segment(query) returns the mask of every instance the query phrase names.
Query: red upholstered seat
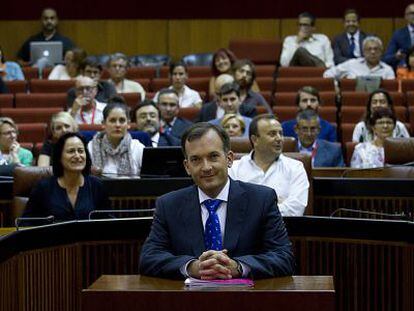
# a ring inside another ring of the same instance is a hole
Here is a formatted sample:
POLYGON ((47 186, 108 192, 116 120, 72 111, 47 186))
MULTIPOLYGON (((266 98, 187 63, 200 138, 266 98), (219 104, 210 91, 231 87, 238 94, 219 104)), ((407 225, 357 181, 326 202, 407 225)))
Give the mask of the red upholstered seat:
MULTIPOLYGON (((275 105, 282 106, 296 106, 296 102, 295 101, 297 94, 297 92, 278 92, 276 93, 275 94, 275 105)), ((324 107, 336 107, 336 96, 335 92, 329 91, 331 92, 321 92, 319 93, 321 98, 321 105, 324 107)))
POLYGON ((71 88, 75 86, 75 80, 52 80, 36 79, 32 79, 30 82, 30 91, 33 93, 65 93, 71 88))
POLYGON ((18 140, 21 142, 34 143, 38 143, 42 142, 46 139, 47 135, 47 123, 18 123, 17 126, 19 131, 19 135, 18 140))
POLYGON ((16 123, 48 123, 52 115, 63 110, 62 108, 50 107, 52 108, 6 108, 0 109, 0 116, 4 116, 12 118, 16 123))
POLYGON ((301 88, 305 86, 312 86, 316 88, 320 91, 335 91, 334 80, 329 78, 276 78, 276 92, 297 92, 301 88))
POLYGON ((27 94, 23 93, 19 93, 15 95, 15 108, 37 108, 44 107, 42 108, 51 107, 56 107, 64 109, 67 103, 67 93, 31 93, 27 94))
POLYGON ((14 95, 12 94, 0 94, 0 108, 13 108, 14 104, 14 95))
POLYGON ((40 78, 39 77, 39 68, 35 67, 30 67, 24 66, 26 67, 22 67, 22 69, 24 76, 25 80, 36 79, 40 78))
POLYGON ((25 93, 27 92, 27 88, 28 86, 27 81, 22 81, 17 80, 13 81, 5 81, 5 83, 10 93, 25 93))
MULTIPOLYGON (((341 91, 355 91, 356 85, 356 80, 354 79, 340 79, 339 83, 341 91)), ((385 89, 389 91, 398 91, 398 80, 382 80, 380 86, 380 87, 385 89)))
MULTIPOLYGON (((341 102, 342 106, 366 106, 369 98, 370 93, 366 92, 348 91, 346 91, 341 93, 341 102)), ((405 97, 403 93, 399 92, 389 92, 393 100, 394 107, 395 106, 405 106, 405 97)))
POLYGON ((321 78, 323 77, 323 73, 325 70, 325 68, 317 67, 279 67, 277 76, 280 78, 304 78, 317 77, 321 78))
POLYGON ((141 101, 141 94, 139 93, 126 93, 122 94, 122 96, 125 100, 128 106, 132 108, 139 104, 141 101))
POLYGON ((184 108, 180 108, 179 111, 178 116, 191 121, 195 119, 201 109, 194 107, 186 107, 184 108))
POLYGON ((129 79, 133 80, 140 79, 151 79, 156 77, 156 68, 154 67, 131 67, 127 69, 126 78, 129 79))
POLYGON ((271 64, 275 65, 278 63, 281 51, 282 46, 282 42, 280 40, 268 39, 231 39, 229 43, 229 49, 240 59, 249 59, 257 65, 264 64, 271 64))

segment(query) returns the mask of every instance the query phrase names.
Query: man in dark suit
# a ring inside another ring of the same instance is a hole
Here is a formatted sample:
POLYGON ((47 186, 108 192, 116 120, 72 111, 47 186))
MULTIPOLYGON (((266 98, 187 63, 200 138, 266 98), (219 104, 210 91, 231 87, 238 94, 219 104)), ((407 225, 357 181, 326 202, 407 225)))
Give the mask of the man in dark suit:
POLYGON ((318 114, 314 110, 306 109, 306 110, 299 112, 296 119, 297 123, 295 127, 295 131, 298 137, 298 144, 297 148, 300 153, 305 153, 311 155, 312 159, 312 167, 342 167, 344 164, 341 147, 338 143, 334 143, 321 139, 316 139, 320 131, 320 126, 318 114))
POLYGON ((332 42, 332 46, 334 53, 334 61, 336 65, 350 59, 354 58, 363 57, 362 41, 363 42, 367 35, 359 29, 360 17, 356 10, 349 9, 344 12, 344 22, 345 32, 335 37, 332 42))
POLYGON ((136 123, 136 129, 147 133, 150 135, 153 147, 164 146, 180 146, 180 140, 169 133, 168 132, 164 132, 160 125, 160 112, 155 103, 150 100, 145 100, 135 107, 131 112, 131 121, 136 123))
POLYGON ((185 130, 193 123, 181 117, 178 117, 179 109, 179 100, 178 93, 174 89, 166 88, 159 91, 158 100, 157 105, 160 111, 161 115, 161 124, 163 129, 165 133, 168 133, 177 138, 180 139, 185 130))
MULTIPOLYGON (((215 86, 216 98, 213 100, 203 105, 196 119, 196 122, 207 122, 211 120, 218 119, 222 118, 225 113, 224 109, 219 104, 220 91, 223 85, 231 83, 235 81, 233 76, 226 74, 221 74, 216 78, 215 82, 215 86)), ((241 115, 249 118, 253 118, 257 114, 255 106, 250 104, 244 104, 242 103, 239 108, 239 111, 241 115)))
POLYGON ((185 157, 184 164, 188 174, 193 178, 195 185, 165 195, 157 199, 153 225, 148 238, 142 248, 140 259, 140 274, 170 278, 183 278, 188 276, 205 279, 226 279, 250 276, 254 278, 261 278, 288 275, 293 274, 294 262, 291 247, 282 218, 276 204, 277 198, 276 193, 271 188, 231 180, 228 176, 228 168, 232 166, 233 158, 228 135, 225 131, 209 123, 198 123, 189 128, 183 135, 181 143, 185 157))
POLYGON ((393 35, 390 41, 386 51, 383 57, 383 61, 387 63, 395 69, 398 65, 404 66, 407 51, 414 45, 414 4, 411 4, 406 7, 405 14, 405 18, 408 24, 406 27, 396 30, 393 35))

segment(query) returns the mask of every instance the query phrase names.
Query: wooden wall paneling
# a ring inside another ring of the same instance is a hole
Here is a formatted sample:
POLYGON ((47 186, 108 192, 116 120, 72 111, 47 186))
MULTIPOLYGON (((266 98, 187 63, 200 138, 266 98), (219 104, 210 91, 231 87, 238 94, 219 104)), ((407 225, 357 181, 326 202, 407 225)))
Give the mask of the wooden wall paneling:
POLYGON ((3 48, 6 59, 11 60, 16 59, 16 55, 21 46, 28 37, 40 31, 40 21, 22 21, 18 20, 16 21, 0 21, 0 44, 3 48))
POLYGON ((315 33, 319 33, 324 34, 331 40, 337 35, 343 32, 344 28, 342 19, 336 18, 337 19, 330 18, 318 19, 317 17, 316 21, 315 28, 316 26, 315 33))
MULTIPOLYGON (((394 31, 400 28, 402 28, 406 26, 407 26, 407 22, 404 17, 403 19, 402 17, 400 18, 394 18, 393 21, 393 29, 394 31)), ((401 16, 403 16, 404 12, 402 12, 401 16)))
POLYGON ((383 41, 384 47, 384 52, 392 35, 394 27, 393 22, 393 20, 389 18, 362 18, 360 23, 361 29, 367 33, 376 35, 383 41))

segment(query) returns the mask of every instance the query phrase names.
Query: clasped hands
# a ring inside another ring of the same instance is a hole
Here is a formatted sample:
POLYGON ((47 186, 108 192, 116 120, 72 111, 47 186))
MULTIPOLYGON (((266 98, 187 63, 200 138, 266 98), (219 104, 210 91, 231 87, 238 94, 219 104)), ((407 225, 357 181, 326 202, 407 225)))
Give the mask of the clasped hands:
POLYGON ((198 259, 191 262, 188 269, 190 276, 201 279, 209 280, 214 279, 227 279, 236 278, 241 276, 237 268, 238 267, 238 263, 227 255, 227 250, 225 249, 220 251, 213 250, 209 250, 202 253, 198 259))

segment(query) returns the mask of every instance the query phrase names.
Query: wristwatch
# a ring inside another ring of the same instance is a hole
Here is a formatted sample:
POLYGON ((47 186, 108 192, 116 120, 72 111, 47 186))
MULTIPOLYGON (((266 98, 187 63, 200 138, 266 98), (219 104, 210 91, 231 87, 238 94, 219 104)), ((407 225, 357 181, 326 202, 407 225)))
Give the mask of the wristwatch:
POLYGON ((238 260, 237 263, 237 272, 238 272, 240 277, 242 277, 243 273, 243 268, 240 262, 238 260))

